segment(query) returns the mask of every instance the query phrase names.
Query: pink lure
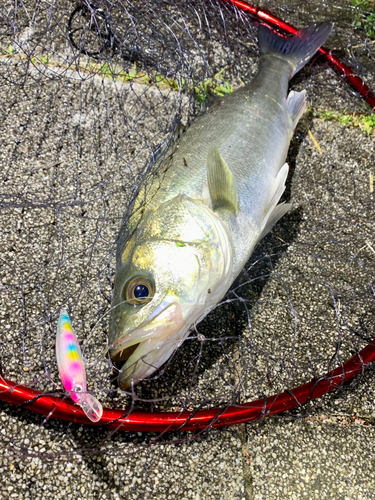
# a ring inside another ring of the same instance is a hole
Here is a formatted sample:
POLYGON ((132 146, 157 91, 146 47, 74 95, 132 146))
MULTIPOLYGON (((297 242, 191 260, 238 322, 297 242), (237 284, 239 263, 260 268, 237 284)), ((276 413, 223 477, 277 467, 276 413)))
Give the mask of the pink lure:
POLYGON ((73 401, 82 407, 83 410, 89 419, 94 422, 98 422, 102 416, 103 410, 101 403, 93 396, 87 392, 86 376, 82 353, 76 336, 73 330, 70 319, 66 310, 62 310, 58 321, 56 341, 56 355, 59 374, 66 391, 70 392, 70 396, 73 401))

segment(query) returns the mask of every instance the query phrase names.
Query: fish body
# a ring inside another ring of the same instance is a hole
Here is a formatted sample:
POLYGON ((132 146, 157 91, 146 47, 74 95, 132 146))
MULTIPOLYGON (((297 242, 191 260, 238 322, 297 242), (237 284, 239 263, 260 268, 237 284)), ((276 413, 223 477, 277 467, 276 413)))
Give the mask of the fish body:
POLYGON ((56 350, 56 356, 59 374, 65 390, 69 392, 72 400, 82 407, 88 417, 94 422, 100 421, 103 411, 102 406, 87 390, 85 367, 81 350, 76 336, 72 327, 70 319, 66 310, 62 310, 58 322, 56 340, 55 346, 56 350))
POLYGON ((291 38, 282 37, 264 26, 259 28, 259 43, 261 55, 258 71, 252 82, 224 98, 206 113, 200 116, 168 151, 151 181, 142 185, 129 222, 127 239, 119 238, 116 275, 110 323, 110 352, 113 359, 127 359, 119 377, 120 386, 126 388, 149 376, 165 362, 182 342, 192 325, 203 318, 225 294, 242 269, 257 243, 289 208, 290 204, 277 204, 285 188, 288 169, 285 160, 294 129, 306 106, 305 91, 288 93, 288 83, 291 77, 304 66, 329 35, 331 28, 329 22, 303 29, 291 38))

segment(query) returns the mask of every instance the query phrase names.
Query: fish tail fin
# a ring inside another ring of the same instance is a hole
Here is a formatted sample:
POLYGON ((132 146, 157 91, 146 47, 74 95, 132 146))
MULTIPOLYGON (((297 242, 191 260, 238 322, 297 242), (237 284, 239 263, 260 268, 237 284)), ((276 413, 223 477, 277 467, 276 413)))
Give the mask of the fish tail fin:
POLYGON ((296 74, 305 65, 328 38, 332 30, 332 26, 330 22, 323 22, 325 23, 315 24, 303 29, 297 31, 296 34, 290 37, 286 37, 278 33, 263 25, 259 26, 258 35, 259 47, 261 54, 272 54, 286 58, 293 68, 290 78, 296 74))

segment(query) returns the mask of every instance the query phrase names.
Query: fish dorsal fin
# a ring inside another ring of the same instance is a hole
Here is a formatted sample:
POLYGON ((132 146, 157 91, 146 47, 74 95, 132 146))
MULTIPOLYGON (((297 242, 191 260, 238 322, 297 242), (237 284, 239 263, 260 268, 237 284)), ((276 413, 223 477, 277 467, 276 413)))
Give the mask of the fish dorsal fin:
POLYGON ((208 184, 213 210, 224 209, 236 214, 238 209, 238 196, 237 192, 236 181, 224 160, 221 156, 217 146, 212 146, 209 152, 207 160, 207 176, 208 184))

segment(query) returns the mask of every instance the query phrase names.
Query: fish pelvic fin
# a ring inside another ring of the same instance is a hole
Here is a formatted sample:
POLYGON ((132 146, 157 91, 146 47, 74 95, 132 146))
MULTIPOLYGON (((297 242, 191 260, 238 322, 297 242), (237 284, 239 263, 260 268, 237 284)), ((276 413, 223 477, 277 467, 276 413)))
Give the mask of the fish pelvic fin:
POLYGON ((207 161, 207 174, 208 186, 212 203, 213 210, 224 209, 229 211, 236 215, 238 210, 238 197, 236 181, 232 173, 222 157, 221 156, 217 146, 212 146, 208 154, 207 161))
POLYGON ((275 206, 270 214, 259 238, 259 241, 265 237, 271 230, 281 217, 282 217, 291 209, 292 205, 288 203, 283 202, 275 206))
POLYGON ((289 169, 288 163, 285 163, 278 173, 274 180, 265 211, 264 212, 262 224, 262 232, 259 240, 263 238, 272 228, 281 217, 291 208, 291 204, 285 203, 277 205, 285 189, 285 183, 289 169))
POLYGON ((283 36, 264 25, 259 26, 258 37, 259 47, 261 54, 274 54, 287 59, 293 69, 290 78, 303 68, 316 52, 323 44, 329 36, 333 27, 330 22, 323 22, 325 23, 315 24, 303 29, 297 31, 295 35, 288 37, 283 36))
POLYGON ((305 110, 307 105, 306 96, 306 89, 300 92, 292 91, 288 94, 287 103, 287 110, 293 124, 293 132, 305 110))

